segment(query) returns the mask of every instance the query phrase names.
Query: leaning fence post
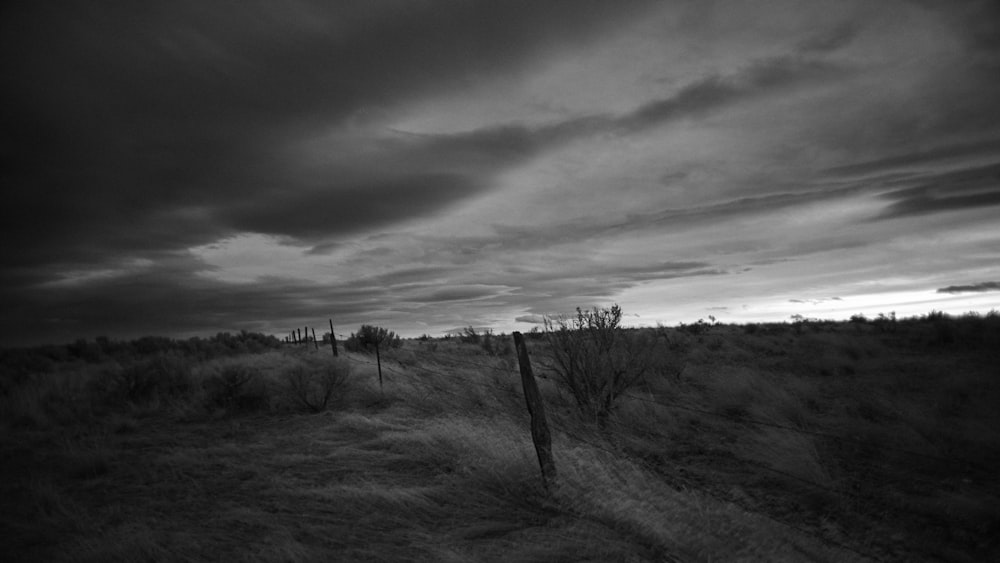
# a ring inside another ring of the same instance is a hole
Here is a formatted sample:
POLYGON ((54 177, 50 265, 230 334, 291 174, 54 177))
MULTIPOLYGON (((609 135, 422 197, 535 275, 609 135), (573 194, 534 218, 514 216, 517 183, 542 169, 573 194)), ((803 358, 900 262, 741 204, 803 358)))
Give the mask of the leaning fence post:
POLYGON ((520 332, 512 332, 518 356, 521 377, 528 411, 531 418, 531 432, 541 471, 543 483, 546 488, 556 480, 556 469, 552 454, 551 439, 544 410, 544 405, 534 377, 523 336, 520 332))
POLYGON ((380 388, 380 392, 384 394, 383 385, 382 372, 380 359, 379 346, 378 339, 375 342, 375 349, 377 361, 379 380, 380 388))
POLYGON ((333 324, 332 323, 332 319, 329 319, 330 327, 330 337, 331 345, 334 357, 338 357, 338 352, 333 324))
POLYGON ((319 349, 318 342, 314 328, 312 328, 312 333, 314 345, 316 350, 318 350, 319 349))

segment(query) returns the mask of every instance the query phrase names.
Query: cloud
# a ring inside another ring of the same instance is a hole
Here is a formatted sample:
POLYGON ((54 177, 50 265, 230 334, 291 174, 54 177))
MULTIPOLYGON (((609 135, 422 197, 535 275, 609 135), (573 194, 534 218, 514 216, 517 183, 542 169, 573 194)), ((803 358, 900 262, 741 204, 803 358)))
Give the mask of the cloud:
POLYGON ((229 330, 276 330, 275 320, 288 319, 290 324, 297 325, 308 319, 344 316, 375 316, 386 302, 385 288, 326 284, 276 277, 262 277, 252 283, 228 283, 197 274, 205 268, 199 261, 178 255, 173 262, 161 260, 147 267, 121 272, 112 276, 91 276, 73 286, 71 291, 58 285, 23 286, 0 294, 0 305, 7 311, 0 325, 0 332, 11 335, 11 341, 34 340, 40 335, 51 341, 65 341, 102 334, 118 337, 133 337, 145 334, 177 334, 210 333, 229 330))
POLYGON ((880 218, 894 218, 1000 205, 1000 162, 987 165, 934 174, 927 174, 908 181, 908 183, 919 182, 917 185, 884 193, 882 197, 893 202, 883 211, 880 218))
MULTIPOLYGON (((982 1, 840 8, 817 20, 812 7, 698 7, 650 1, 458 2, 444 11, 435 2, 260 3, 240 9, 183 0, 97 7, 83 4, 24 3, 6 10, 0 22, 0 59, 6 80, 0 98, 0 176, 5 196, 0 211, 0 304, 5 332, 76 338, 94 331, 175 333, 275 326, 331 314, 338 320, 438 328, 509 321, 611 302, 658 286, 693 296, 732 277, 760 280, 783 266, 788 275, 751 291, 779 291, 784 301, 805 271, 821 271, 830 255, 855 254, 858 263, 894 241, 939 235, 946 240, 964 219, 1000 203, 997 56, 994 9, 982 1), (935 215, 934 221, 867 221, 935 215)), ((902 257, 901 272, 931 268, 922 248, 902 257)), ((951 248, 990 256, 984 236, 951 248)), ((864 274, 859 267, 830 274, 828 279, 864 274)))
POLYGON ((502 286, 474 285, 462 285, 439 289, 426 293, 418 294, 410 298, 416 301, 429 303, 476 300, 494 297, 501 295, 507 292, 509 288, 502 286))
POLYGON ((937 289, 937 293, 947 293, 951 294, 968 293, 979 293, 991 291, 1000 291, 1000 282, 982 282, 978 284, 950 286, 937 289))
MULTIPOLYGON (((0 216, 5 234, 0 244, 9 261, 23 264, 73 259, 90 260, 110 251, 182 249, 233 234, 211 220, 220 216, 270 232, 317 233, 323 229, 318 213, 310 213, 309 200, 338 209, 354 206, 332 201, 317 184, 337 189, 340 173, 320 181, 304 172, 293 150, 302 142, 348 123, 362 128, 397 105, 442 92, 466 89, 473 74, 478 85, 509 78, 547 53, 572 48, 645 13, 652 2, 613 6, 601 1, 541 3, 463 2, 445 9, 426 3, 306 3, 246 6, 239 10, 193 2, 171 2, 162 6, 122 4, 114 7, 23 5, 6 13, 0 26, 0 50, 5 76, 2 109, 3 184, 12 188, 0 216), (304 216, 301 227, 285 223, 267 211, 275 204, 304 216)), ((450 174, 432 166, 399 170, 385 178, 347 177, 347 191, 379 186, 389 191, 365 195, 385 199, 402 195, 421 212, 433 212, 466 193, 454 179, 422 200, 400 194, 414 177, 421 187, 429 176, 450 174)), ((377 227, 399 218, 396 209, 359 200, 357 224, 369 218, 377 227)), ((353 221, 340 211, 342 225, 353 221)))
POLYGON ((854 21, 847 21, 838 25, 811 36, 799 42, 796 46, 798 51, 806 53, 828 53, 842 48, 851 43, 858 34, 860 30, 860 25, 854 21))
POLYGON ((766 95, 778 93, 788 88, 831 80, 843 76, 850 71, 840 66, 819 60, 797 57, 774 57, 753 62, 732 75, 714 75, 691 83, 669 96, 649 101, 630 111, 619 115, 605 114, 584 115, 541 125, 505 124, 450 134, 424 134, 406 133, 412 142, 407 148, 404 160, 425 161, 437 160, 482 163, 478 170, 494 171, 513 164, 521 163, 572 142, 604 134, 626 135, 643 131, 680 119, 700 117, 711 111, 766 95))
POLYGON ((417 174, 410 176, 357 185, 335 185, 303 193, 285 194, 280 193, 268 194, 247 202, 239 202, 218 210, 218 218, 235 230, 284 235, 306 239, 378 229, 387 225, 403 221, 414 220, 437 213, 458 201, 475 195, 484 189, 475 179, 451 174, 417 174))
POLYGON ((992 0, 968 0, 961 2, 952 2, 948 0, 910 0, 911 2, 934 12, 935 16, 954 29, 956 35, 965 47, 967 56, 971 57, 974 64, 996 67, 1000 60, 1000 8, 992 0))
POLYGON ((824 303, 828 301, 842 301, 841 297, 833 297, 829 298, 802 299, 790 299, 787 301, 791 303, 802 304, 807 304, 818 305, 824 303))
POLYGON ((824 170, 823 173, 837 176, 864 176, 874 174, 887 174, 901 170, 924 169, 929 165, 946 163, 992 156, 1000 153, 1000 139, 989 139, 982 141, 945 145, 926 150, 922 150, 905 154, 891 156, 875 160, 846 165, 824 170))
POLYGON ((845 74, 846 69, 834 64, 819 60, 794 57, 776 57, 756 61, 732 76, 712 76, 693 83, 683 88, 676 94, 667 98, 651 101, 614 121, 614 127, 631 132, 639 131, 681 118, 699 116, 714 109, 767 94, 773 94, 790 87, 832 79, 845 74))

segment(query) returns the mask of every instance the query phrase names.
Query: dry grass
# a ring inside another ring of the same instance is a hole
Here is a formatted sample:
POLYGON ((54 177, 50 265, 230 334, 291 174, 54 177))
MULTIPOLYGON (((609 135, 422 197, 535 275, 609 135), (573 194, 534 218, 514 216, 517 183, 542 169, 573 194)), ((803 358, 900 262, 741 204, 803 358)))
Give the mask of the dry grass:
POLYGON ((844 326, 827 329, 743 331, 735 327, 712 327, 700 334, 670 333, 672 358, 683 370, 666 369, 629 393, 603 430, 581 420, 567 392, 546 376, 544 342, 529 341, 553 430, 559 480, 548 492, 541 487, 516 366, 509 356, 491 355, 472 343, 409 341, 384 357, 381 389, 373 357, 349 354, 350 377, 322 413, 310 414, 287 394, 285 369, 321 374, 331 362, 323 352, 295 349, 214 361, 172 364, 189 382, 134 395, 106 393, 124 365, 70 365, 5 386, 0 398, 0 495, 7 503, 0 519, 0 549, 11 561, 317 561, 726 561, 985 560, 998 553, 997 488, 981 467, 997 467, 1000 445, 994 410, 1000 395, 995 377, 996 353, 973 347, 923 349, 904 333, 888 335, 844 326))

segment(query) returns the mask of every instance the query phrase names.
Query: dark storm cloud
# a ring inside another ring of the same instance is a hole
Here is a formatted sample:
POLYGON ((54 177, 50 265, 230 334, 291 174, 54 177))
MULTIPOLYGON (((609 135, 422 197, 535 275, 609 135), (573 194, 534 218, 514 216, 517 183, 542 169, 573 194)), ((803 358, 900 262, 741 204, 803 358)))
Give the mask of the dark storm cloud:
MULTIPOLYGON (((671 96, 642 105, 634 111, 619 116, 603 115, 584 116, 539 126, 510 124, 451 134, 422 134, 402 133, 380 141, 376 154, 353 164, 375 176, 397 171, 397 176, 381 180, 362 178, 355 186, 347 179, 293 192, 260 190, 253 199, 232 203, 217 212, 218 223, 231 229, 286 235, 307 239, 370 229, 439 212, 454 203, 487 190, 489 178, 504 169, 570 142, 602 133, 633 133, 677 119, 701 116, 707 111, 788 87, 841 75, 845 70, 825 63, 796 59, 760 60, 734 76, 717 76, 695 82, 671 96)), ((354 170, 336 167, 307 173, 309 184, 324 182, 323 177, 356 174, 354 170)))
POLYGON ((5 314, 0 324, 0 332, 6 335, 4 345, 36 341, 69 341, 82 337, 91 338, 100 334, 123 337, 133 337, 144 334, 190 334, 245 329, 273 329, 274 319, 323 319, 334 311, 339 315, 372 315, 381 309, 386 296, 385 289, 374 287, 333 286, 273 277, 259 279, 253 283, 229 283, 191 273, 198 265, 170 267, 160 264, 136 271, 83 281, 21 288, 0 295, 5 314), (329 303, 325 308, 316 303, 329 303))
POLYGON ((959 285, 946 287, 937 289, 937 293, 947 293, 951 294, 966 293, 978 293, 992 291, 1000 291, 1000 282, 982 282, 977 284, 967 285, 959 285))
MULTIPOLYGON (((343 124, 360 124, 408 101, 510 78, 540 58, 585 42, 644 12, 651 2, 616 3, 558 0, 550 2, 460 2, 447 5, 409 2, 358 2, 227 5, 197 2, 91 4, 29 3, 5 7, 0 23, 0 64, 5 80, 0 102, 0 175, 5 201, 0 211, 0 247, 7 273, 0 280, 3 295, 30 295, 35 308, 55 313, 61 306, 74 318, 86 317, 85 304, 104 305, 109 323, 119 307, 136 310, 123 300, 95 293, 110 284, 133 293, 148 289, 135 277, 127 287, 120 278, 98 286, 64 288, 65 300, 33 289, 65 271, 109 268, 123 256, 149 256, 207 243, 248 230, 307 238, 355 232, 436 213, 488 187, 488 176, 510 158, 503 134, 467 145, 416 142, 384 147, 372 161, 331 150, 332 166, 303 165, 295 148, 343 124)), ((224 310, 227 293, 219 288, 187 285, 170 276, 179 291, 218 297, 224 310)), ((331 241, 316 240, 316 251, 332 251, 331 241)), ((150 294, 177 300, 164 286, 150 294)))
POLYGON ((218 212, 219 221, 237 230, 308 238, 339 233, 347 233, 379 228, 403 220, 410 220, 438 212, 455 202, 478 193, 484 187, 476 185, 477 180, 467 177, 444 174, 419 174, 411 176, 351 186, 340 186, 306 192, 262 194, 254 201, 237 203, 218 212))
POLYGON ((607 114, 586 115, 541 125, 506 124, 457 133, 432 135, 408 134, 407 142, 396 140, 393 155, 405 162, 459 162, 476 165, 478 172, 492 172, 506 166, 523 162, 568 143, 602 134, 631 134, 654 128, 679 119, 700 117, 712 111, 762 96, 777 93, 789 88, 830 80, 847 75, 851 70, 823 61, 798 57, 778 57, 757 61, 731 75, 714 75, 691 83, 671 95, 644 103, 632 111, 617 115, 607 114))
MULTIPOLYGON (((7 9, 0 30, 4 74, 2 154, 7 201, 2 214, 5 250, 26 261, 32 252, 15 252, 27 245, 50 257, 76 255, 90 245, 117 252, 118 233, 141 231, 151 218, 201 211, 208 220, 185 223, 182 236, 149 238, 151 248, 176 248, 228 234, 225 228, 209 220, 234 201, 272 203, 269 194, 278 189, 291 193, 303 187, 295 165, 281 152, 290 143, 375 108, 466 85, 472 77, 484 83, 517 69, 548 50, 567 48, 642 12, 645 3, 557 2, 461 2, 444 9, 432 3, 308 3, 230 7, 198 2, 140 3, 109 6, 29 4, 7 9)), ((424 210, 451 202, 438 191, 429 196, 424 210)), ((373 222, 384 224, 383 207, 361 207, 355 213, 374 212, 373 222)), ((275 222, 248 212, 248 222, 273 227, 275 222)))

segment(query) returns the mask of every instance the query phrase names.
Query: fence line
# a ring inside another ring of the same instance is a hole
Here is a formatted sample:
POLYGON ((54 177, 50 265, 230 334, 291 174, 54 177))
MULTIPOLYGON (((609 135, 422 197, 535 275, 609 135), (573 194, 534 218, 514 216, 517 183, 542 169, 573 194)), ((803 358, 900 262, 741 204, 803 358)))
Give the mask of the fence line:
MULTIPOLYGON (((746 466, 752 466, 842 498, 848 498, 867 503, 893 513, 900 513, 903 509, 874 496, 866 495, 828 485, 775 468, 765 463, 733 455, 727 458, 746 466)), ((764 426, 770 426, 804 434, 826 437, 857 444, 857 440, 848 440, 832 434, 808 430, 752 419, 735 418, 722 414, 677 404, 668 404, 626 394, 627 397, 667 408, 677 408, 714 416, 728 421, 747 424, 760 423, 764 426)), ((656 474, 664 475, 662 471, 643 459, 620 450, 614 451, 580 436, 565 428, 556 430, 580 442, 617 456, 624 456, 656 474)), ((872 557, 840 542, 814 533, 794 524, 780 521, 765 513, 758 513, 769 519, 814 537, 826 543, 866 557, 872 557)), ((911 480, 920 482, 924 490, 937 490, 938 481, 919 473, 915 469, 898 464, 891 464, 893 471, 902 470, 911 480)), ((420 379, 412 378, 408 381, 417 383, 436 392, 462 399, 467 397, 420 379)), ((689 488, 697 490, 724 502, 733 502, 706 491, 705 486, 692 486, 690 480, 671 473, 669 478, 685 482, 689 488)), ((488 383, 462 379, 458 383, 476 385, 494 391, 510 392, 511 389, 488 383)), ((947 459, 897 448, 891 448, 907 453, 951 464, 956 461, 977 467, 968 461, 947 459)), ((515 370, 471 362, 457 362, 466 366, 499 370, 515 377, 515 370)), ((456 380, 454 375, 414 365, 414 369, 446 379, 456 380)), ((881 468, 876 465, 865 461, 850 460, 850 467, 881 468)), ((397 375, 403 376, 407 375, 388 366, 386 369, 397 375)), ((630 428, 631 431, 642 430, 637 428, 630 428)), ((899 478, 890 480, 898 483, 899 478)))
MULTIPOLYGON (((850 438, 823 431, 801 428, 779 423, 747 417, 738 417, 682 404, 672 401, 660 399, 656 400, 630 394, 623 394, 622 397, 666 408, 672 408, 705 415, 740 424, 772 427, 806 435, 821 437, 852 445, 864 445, 868 443, 859 438, 850 438)), ((979 463, 960 458, 945 458, 925 453, 917 452, 889 444, 880 444, 879 448, 895 451, 907 455, 931 460, 950 465, 959 464, 977 471, 992 478, 995 472, 979 463)), ((503 367, 474 362, 455 360, 451 359, 452 363, 468 367, 489 369, 510 375, 518 374, 513 367, 503 367)), ((419 366, 415 365, 409 367, 446 378, 453 376, 419 366)), ((462 379, 463 383, 478 385, 500 390, 507 390, 501 387, 462 379)), ((553 367, 537 361, 541 367, 554 371, 553 367)), ((397 371, 397 375, 405 375, 397 371)))
MULTIPOLYGON (((772 427, 802 434, 822 437, 857 445, 862 443, 858 438, 852 439, 825 432, 794 427, 778 423, 745 417, 737 417, 681 404, 671 401, 655 400, 624 393, 623 397, 668 408, 672 408, 712 416, 734 423, 772 427)), ((902 510, 880 499, 837 488, 778 469, 758 461, 735 456, 730 458, 739 463, 756 467, 841 497, 854 498, 894 512, 902 510)), ((662 469, 654 466, 644 459, 617 449, 611 449, 564 427, 559 427, 556 432, 581 443, 615 456, 624 456, 644 469, 658 475, 664 476, 662 469)), ((879 559, 849 545, 792 523, 779 520, 764 512, 747 509, 782 526, 788 527, 836 548, 843 549, 868 559, 879 559)), ((959 459, 948 459, 892 446, 879 446, 906 454, 950 464, 960 463, 984 471, 990 471, 977 463, 959 459)), ((497 371, 512 376, 516 375, 514 368, 475 362, 450 359, 450 363, 434 360, 446 367, 463 366, 497 371)), ((682 476, 669 474, 670 479, 681 482, 690 489, 725 503, 741 504, 730 499, 722 497, 682 476)), ((406 381, 439 393, 462 399, 469 397, 418 378, 410 378, 406 381)), ((400 365, 405 369, 411 369, 455 381, 455 375, 416 365, 400 365)), ((465 379, 460 379, 462 385, 475 385, 495 391, 511 392, 511 389, 488 383, 465 379)), ((910 469, 906 473, 925 483, 936 482, 910 469)), ((408 375, 390 366, 383 366, 387 372, 404 377, 408 375)), ((350 360, 358 364, 373 365, 367 362, 345 355, 350 360)), ((856 466, 878 467, 870 463, 854 461, 856 466)), ((634 431, 642 429, 630 428, 634 431)), ((553 368, 539 364, 549 369, 553 368)))
MULTIPOLYGON (((410 383, 414 383, 428 389, 458 398, 464 399, 469 398, 455 392, 424 380, 411 378, 406 380, 410 383)), ((496 391, 510 391, 510 389, 506 389, 497 385, 493 385, 474 381, 462 380, 462 384, 473 384, 496 391)), ((438 376, 447 378, 450 377, 446 374, 418 366, 409 366, 411 367, 438 376)), ((407 374, 399 371, 387 365, 383 365, 384 371, 405 377, 407 374)), ((349 360, 362 365, 371 366, 371 363, 356 359, 348 355, 345 355, 349 360)))

